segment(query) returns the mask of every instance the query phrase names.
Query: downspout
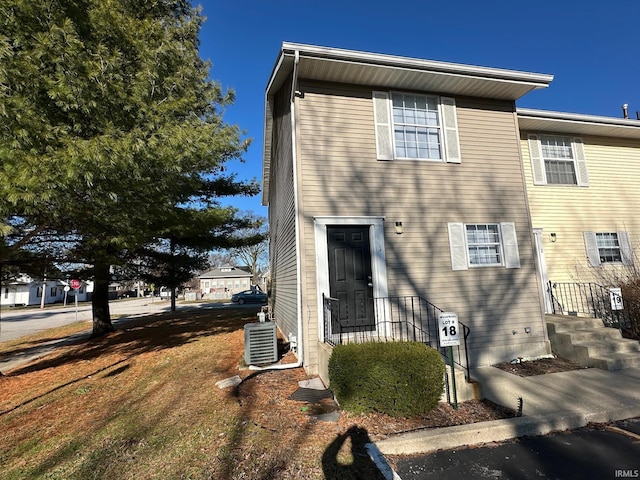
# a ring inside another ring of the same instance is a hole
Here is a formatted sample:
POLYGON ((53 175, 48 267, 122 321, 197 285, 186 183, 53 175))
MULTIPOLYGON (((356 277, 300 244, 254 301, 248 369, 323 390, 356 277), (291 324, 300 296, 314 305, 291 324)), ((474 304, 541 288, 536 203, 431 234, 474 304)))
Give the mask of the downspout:
MULTIPOLYGON (((290 104, 292 136, 292 161, 293 177, 294 199, 294 209, 296 248, 296 275, 299 280, 301 279, 301 263, 300 240, 299 215, 298 181, 297 168, 296 131, 295 99, 298 75, 299 51, 296 49, 294 53, 294 63, 290 96, 290 104)), ((302 332, 302 293, 301 280, 297 284, 297 330, 296 343, 298 347, 297 354, 297 363, 262 367, 251 365, 247 368, 251 370, 280 370, 297 368, 303 365, 304 342, 302 332)))

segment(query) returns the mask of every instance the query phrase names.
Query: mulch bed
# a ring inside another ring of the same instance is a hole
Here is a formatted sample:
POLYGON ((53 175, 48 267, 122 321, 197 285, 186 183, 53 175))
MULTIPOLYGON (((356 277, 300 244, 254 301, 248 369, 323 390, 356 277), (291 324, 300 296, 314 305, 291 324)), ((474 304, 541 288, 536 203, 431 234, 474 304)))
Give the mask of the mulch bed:
POLYGON ((558 357, 546 358, 528 361, 511 362, 501 363, 493 366, 507 372, 523 377, 534 376, 588 368, 574 362, 558 357))

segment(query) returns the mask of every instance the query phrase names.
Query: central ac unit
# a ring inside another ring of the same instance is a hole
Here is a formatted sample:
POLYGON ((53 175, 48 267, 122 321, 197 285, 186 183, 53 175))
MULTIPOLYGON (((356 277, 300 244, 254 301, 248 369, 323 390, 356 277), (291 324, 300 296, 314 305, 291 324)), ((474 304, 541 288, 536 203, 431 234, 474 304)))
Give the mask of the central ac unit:
POLYGON ((245 324, 244 329, 245 351, 244 357, 246 364, 250 365, 255 364, 275 363, 278 359, 277 350, 277 341, 276 324, 272 322, 265 322, 263 323, 255 323, 245 324))

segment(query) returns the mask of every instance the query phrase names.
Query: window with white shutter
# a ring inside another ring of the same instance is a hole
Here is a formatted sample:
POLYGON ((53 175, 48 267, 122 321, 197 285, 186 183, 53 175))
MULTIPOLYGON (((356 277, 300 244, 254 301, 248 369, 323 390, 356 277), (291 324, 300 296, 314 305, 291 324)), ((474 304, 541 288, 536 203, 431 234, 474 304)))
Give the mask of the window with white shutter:
POLYGON ((533 180, 534 185, 569 185, 588 186, 589 182, 584 147, 582 139, 563 136, 529 134, 528 139, 529 149, 532 168, 533 180))
POLYGON ((387 92, 373 91, 373 99, 377 158, 381 160, 408 159, 427 160, 454 163, 460 163, 461 159, 455 98, 397 92, 387 92))
POLYGON ((605 263, 620 263, 624 265, 633 265, 633 256, 630 241, 627 232, 622 231, 618 232, 583 232, 588 261, 591 266, 598 266, 605 263))
POLYGON ((520 268, 520 263, 515 224, 510 222, 483 224, 452 223, 448 223, 448 228, 452 268, 454 270, 466 270, 471 267, 503 266, 507 268, 520 268))

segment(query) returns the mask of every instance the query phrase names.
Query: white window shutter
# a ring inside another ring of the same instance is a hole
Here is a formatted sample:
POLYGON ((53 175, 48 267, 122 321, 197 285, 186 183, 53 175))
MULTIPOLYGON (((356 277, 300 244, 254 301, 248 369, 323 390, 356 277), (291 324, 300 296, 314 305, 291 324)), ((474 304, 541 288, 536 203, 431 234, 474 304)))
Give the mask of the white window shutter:
POLYGON ((584 145, 581 138, 573 138, 572 140, 575 159, 576 161, 576 172, 577 182, 579 186, 589 186, 589 181, 586 160, 584 149, 584 145))
POLYGON ((511 222, 503 222, 499 225, 501 226, 502 240, 504 253, 505 268, 520 268, 521 266, 519 256, 515 223, 511 222))
POLYGON ((531 164, 532 168, 533 180, 534 185, 546 185, 546 177, 542 155, 542 152, 539 135, 528 135, 528 140, 531 164))
POLYGON ((595 232, 583 232, 587 257, 590 266, 600 266, 601 262, 600 261, 599 249, 598 251, 597 241, 595 232))
POLYGON ((389 102, 389 95, 387 92, 373 91, 373 99, 375 126, 377 160, 393 160, 392 126, 389 102))
POLYGON ((442 128, 445 148, 445 161, 449 163, 461 163, 461 159, 459 139, 455 98, 448 97, 441 97, 442 128))
POLYGON ((468 270, 467 250, 465 230, 463 223, 448 223, 448 230, 450 247, 452 270, 468 270))
POLYGON ((618 239, 622 261, 623 265, 633 265, 633 255, 630 240, 627 231, 617 232, 618 239))

